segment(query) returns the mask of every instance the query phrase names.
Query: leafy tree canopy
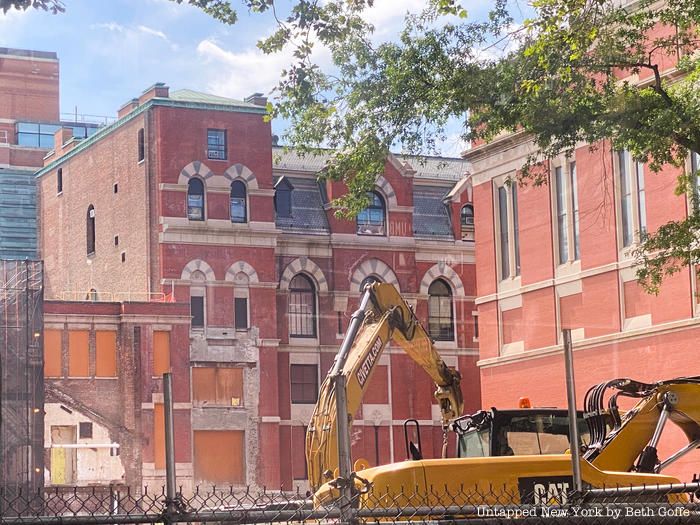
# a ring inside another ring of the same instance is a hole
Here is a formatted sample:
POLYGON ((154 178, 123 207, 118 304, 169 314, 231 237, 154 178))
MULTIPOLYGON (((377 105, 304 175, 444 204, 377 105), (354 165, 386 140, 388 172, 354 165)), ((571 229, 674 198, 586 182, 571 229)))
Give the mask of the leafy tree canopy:
MULTIPOLYGON (((270 115, 288 118, 291 124, 286 143, 305 154, 326 146, 338 151, 327 168, 327 176, 345 181, 351 193, 337 202, 339 213, 353 215, 368 203, 366 193, 382 169, 386 151, 397 146, 411 152, 434 153, 454 117, 465 120, 464 140, 489 140, 504 131, 530 133, 538 151, 528 158, 519 177, 521 182, 545 183, 546 171, 535 168, 543 161, 571 151, 578 144, 608 140, 614 149, 626 149, 656 172, 666 164, 683 167, 690 151, 700 151, 700 57, 697 53, 700 22, 700 2, 693 0, 531 0, 532 17, 517 21, 518 0, 492 0, 488 15, 473 21, 459 0, 428 0, 422 13, 406 17, 405 26, 397 39, 378 43, 372 38, 373 27, 362 17, 374 0, 295 0, 283 16, 274 0, 241 0, 247 10, 271 13, 276 21, 275 31, 257 44, 268 54, 292 47, 295 61, 282 73, 275 106, 270 106, 270 115), (323 68, 314 62, 314 49, 328 48, 333 65, 323 68), (667 66, 677 59, 681 58, 670 75, 667 66)), ((649 291, 657 292, 663 277, 700 260, 700 212, 694 211, 687 219, 669 223, 650 235, 635 252, 640 264, 638 276, 649 291)), ((235 22, 236 14, 224 0, 189 0, 225 23, 235 22)), ((679 177, 678 192, 688 192, 695 204, 695 174, 679 177)), ((10 4, 40 4, 57 2, 13 0, 10 4)))

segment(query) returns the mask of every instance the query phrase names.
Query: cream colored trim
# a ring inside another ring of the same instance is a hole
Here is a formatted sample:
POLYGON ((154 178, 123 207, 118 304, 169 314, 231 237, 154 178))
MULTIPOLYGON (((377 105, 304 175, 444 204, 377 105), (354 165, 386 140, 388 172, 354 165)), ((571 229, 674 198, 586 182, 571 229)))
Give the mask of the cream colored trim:
MULTIPOLYGON (((626 341, 642 339, 667 333, 677 332, 700 327, 700 319, 692 318, 660 324, 633 330, 584 339, 575 345, 574 351, 594 348, 597 346, 626 341)), ((481 368, 488 368, 557 354, 563 351, 561 344, 527 351, 522 354, 514 356, 503 356, 481 360, 476 363, 481 368)))
POLYGON ((629 318, 625 318, 623 324, 623 331, 627 331, 640 329, 645 328, 652 326, 652 317, 650 313, 641 315, 629 318))
POLYGON ((573 281, 566 282, 562 284, 556 286, 556 290, 557 294, 560 298, 578 294, 582 292, 582 280, 578 279, 573 281))
POLYGON ((501 345, 501 352, 500 352, 502 356, 514 354, 519 353, 524 353, 524 341, 516 341, 514 342, 501 345))
POLYGON ((289 352, 289 364, 299 364, 320 365, 320 353, 310 353, 306 352, 302 353, 289 352))
POLYGON ((506 298, 512 296, 539 290, 556 285, 560 285, 575 280, 579 280, 617 270, 630 267, 634 265, 634 260, 624 260, 607 264, 601 266, 584 270, 578 274, 554 279, 548 279, 510 290, 483 296, 479 296, 475 299, 475 303, 479 305, 506 298))
POLYGON ((501 312, 508 311, 522 307, 522 295, 516 295, 500 300, 499 303, 499 308, 501 312))

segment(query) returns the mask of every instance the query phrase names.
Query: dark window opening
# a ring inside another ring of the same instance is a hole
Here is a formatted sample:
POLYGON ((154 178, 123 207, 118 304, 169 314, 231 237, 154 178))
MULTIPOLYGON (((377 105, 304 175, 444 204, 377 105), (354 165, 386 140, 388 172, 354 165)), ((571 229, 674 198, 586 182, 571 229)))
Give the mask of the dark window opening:
POLYGON ((291 281, 289 287, 288 321, 289 323, 289 335, 295 337, 316 337, 316 318, 315 287, 309 278, 302 274, 297 274, 291 281))
POLYGON ((234 326, 236 330, 247 330, 249 326, 248 325, 248 302, 247 298, 243 298, 235 297, 234 300, 234 326))
POLYGON ((291 397, 291 403, 310 404, 316 403, 318 394, 318 369, 317 365, 298 364, 291 364, 290 369, 291 397))
POLYGON ((125 252, 121 252, 121 262, 124 263, 126 259, 126 254, 125 252))
POLYGON ((473 334, 474 332, 473 338, 478 340, 479 336, 479 330, 478 315, 473 315, 473 334))
POLYGON ((191 314, 192 320, 190 325, 194 328, 200 328, 204 327, 204 296, 192 296, 190 300, 191 314))
POLYGON ((474 228, 474 212, 473 205, 467 204, 461 208, 461 226, 464 228, 474 228))
POLYGON ((95 210, 93 205, 89 205, 87 212, 86 221, 87 254, 91 255, 95 253, 95 210))
POLYGON ((428 311, 430 336, 437 341, 454 341, 454 330, 452 300, 451 290, 445 281, 438 279, 431 284, 428 291, 429 295, 428 311))
POLYGON ((246 192, 246 187, 244 183, 240 181, 235 181, 231 184, 230 199, 230 217, 232 222, 237 223, 245 223, 247 219, 246 192))
POLYGON ((369 195, 371 204, 357 215, 357 233, 368 235, 385 235, 386 231, 385 224, 386 220, 385 215, 385 206, 383 198, 377 192, 371 192, 369 195))
POLYGON ((226 153, 226 130, 208 129, 207 132, 207 159, 226 160, 227 156, 226 153))
POLYGON ((293 188, 287 179, 283 177, 279 180, 275 186, 275 194, 274 199, 275 209, 277 217, 283 217, 287 218, 292 216, 292 194, 293 188))
POLYGON ((205 217, 204 185, 201 179, 195 178, 191 178, 188 183, 187 202, 187 215, 189 220, 203 221, 205 217))
POLYGON ((113 188, 113 193, 116 194, 118 193, 118 183, 114 183, 113 188))
POLYGON ((115 236, 114 237, 114 245, 117 246, 119 245, 119 236, 117 235, 115 236))
POLYGON ((62 193, 63 189, 63 177, 62 168, 58 168, 57 173, 57 193, 62 193))
POLYGON ((84 438, 93 438, 93 426, 92 422, 79 422, 79 438, 83 439, 84 438))
POLYGON ((144 130, 142 127, 138 132, 138 161, 140 162, 145 159, 145 141, 144 130))

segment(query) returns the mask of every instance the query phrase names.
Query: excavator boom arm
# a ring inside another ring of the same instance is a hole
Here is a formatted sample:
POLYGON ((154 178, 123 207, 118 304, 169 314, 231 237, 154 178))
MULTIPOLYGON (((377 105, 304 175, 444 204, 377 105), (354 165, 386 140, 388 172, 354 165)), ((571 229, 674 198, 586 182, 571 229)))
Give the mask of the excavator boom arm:
POLYGON ((351 418, 360 407, 363 395, 384 349, 390 340, 394 340, 409 356, 425 370, 437 386, 436 395, 440 405, 444 427, 463 412, 463 405, 459 373, 446 365, 435 349, 430 337, 415 316, 412 310, 393 285, 381 283, 374 283, 367 287, 358 310, 354 313, 344 341, 331 369, 321 386, 318 399, 306 434, 306 453, 309 481, 314 490, 336 476, 335 470, 338 466, 338 448, 337 444, 338 418, 336 407, 336 394, 333 378, 337 373, 345 376, 347 407, 347 417, 351 418))

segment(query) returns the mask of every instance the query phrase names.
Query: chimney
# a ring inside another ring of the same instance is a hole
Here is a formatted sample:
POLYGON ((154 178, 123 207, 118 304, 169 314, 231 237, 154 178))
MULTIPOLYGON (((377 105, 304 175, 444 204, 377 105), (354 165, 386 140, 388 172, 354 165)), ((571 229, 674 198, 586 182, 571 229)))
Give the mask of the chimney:
POLYGON ((159 82, 154 84, 150 87, 146 89, 138 99, 139 104, 141 105, 153 98, 169 98, 169 87, 165 83, 159 82))
POLYGON ((61 127, 54 134, 54 153, 48 162, 52 162, 66 153, 70 150, 77 144, 78 140, 73 139, 73 128, 61 127))
POLYGON ((267 104, 267 98, 261 93, 256 92, 250 95, 244 99, 245 102, 259 106, 265 107, 267 104))
POLYGON ((118 118, 122 118, 134 110, 139 106, 139 99, 134 98, 129 101, 119 108, 118 113, 118 118))

